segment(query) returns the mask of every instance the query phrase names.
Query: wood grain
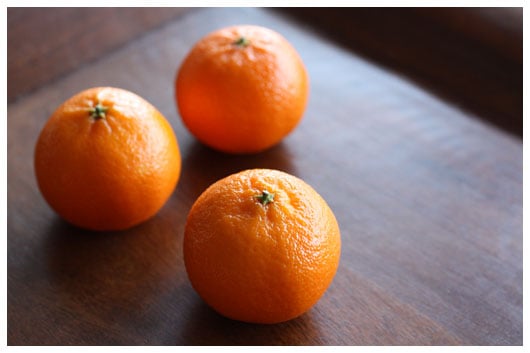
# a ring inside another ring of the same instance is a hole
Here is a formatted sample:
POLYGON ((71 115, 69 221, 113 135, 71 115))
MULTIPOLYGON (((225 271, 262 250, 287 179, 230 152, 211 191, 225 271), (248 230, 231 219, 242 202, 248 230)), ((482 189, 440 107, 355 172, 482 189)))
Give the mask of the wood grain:
POLYGON ((7 335, 8 345, 522 345, 522 155, 521 140, 444 101, 416 85, 321 37, 316 30, 298 24, 272 10, 221 8, 192 11, 79 68, 8 105, 7 335), (328 201, 340 224, 343 243, 341 262, 334 282, 315 308, 295 320, 277 325, 251 325, 225 319, 209 309, 192 289, 186 277, 182 256, 183 229, 188 210, 204 188, 223 176, 254 166, 280 169, 305 179, 328 201), (113 85, 134 91, 153 103, 168 118, 177 135, 183 158, 182 178, 168 203, 153 219, 125 232, 95 233, 69 226, 53 213, 40 196, 33 173, 33 148, 40 129, 56 106, 79 90, 98 85, 113 85), (226 155, 199 144, 182 125, 173 98, 173 81, 176 69, 193 43, 212 29, 243 22, 268 26, 281 32, 299 51, 311 77, 311 94, 307 112, 299 127, 282 143, 263 153, 248 156, 226 155))
POLYGON ((185 8, 24 8, 7 8, 8 32, 8 101, 10 102, 50 81, 68 73, 72 70, 108 54, 128 41, 190 10, 185 8))

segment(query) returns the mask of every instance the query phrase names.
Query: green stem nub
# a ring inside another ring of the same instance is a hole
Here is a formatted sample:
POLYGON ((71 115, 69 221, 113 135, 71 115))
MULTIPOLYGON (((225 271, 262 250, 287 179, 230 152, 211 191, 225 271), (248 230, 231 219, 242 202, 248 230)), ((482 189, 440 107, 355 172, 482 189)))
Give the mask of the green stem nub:
POLYGON ((89 113, 91 118, 98 119, 105 118, 106 116, 106 112, 108 111, 109 107, 103 106, 99 101, 96 106, 89 109, 89 113))
POLYGON ((247 38, 243 37, 241 37, 235 41, 234 44, 235 45, 241 47, 245 47, 249 45, 250 43, 250 42, 247 38))
POLYGON ((274 200, 274 194, 264 190, 260 195, 256 196, 256 197, 261 204, 265 206, 266 205, 274 200))

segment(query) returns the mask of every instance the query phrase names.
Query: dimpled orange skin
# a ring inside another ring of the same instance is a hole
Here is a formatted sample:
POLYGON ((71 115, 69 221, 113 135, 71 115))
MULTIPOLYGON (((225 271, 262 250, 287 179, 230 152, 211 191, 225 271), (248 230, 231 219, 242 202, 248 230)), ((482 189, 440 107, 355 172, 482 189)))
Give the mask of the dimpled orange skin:
POLYGON ((255 169, 241 172, 225 178, 211 185, 196 201, 189 214, 185 228, 184 245, 184 260, 189 279, 195 289, 205 302, 222 315, 232 319, 254 323, 278 323, 292 319, 307 311, 319 300, 334 278, 339 262, 341 244, 339 226, 329 206, 316 191, 300 179, 278 170, 255 169), (258 197, 265 190, 274 194, 274 200, 264 205, 258 197))
POLYGON ((65 101, 52 115, 42 130, 35 148, 34 165, 39 189, 50 206, 67 221, 80 227, 95 230, 124 230, 151 218, 165 203, 175 188, 180 175, 181 159, 177 140, 169 123, 152 105, 137 95, 122 89, 107 87, 97 87, 82 92, 65 101), (99 103, 108 109, 101 118, 94 118, 89 111, 99 103))
POLYGON ((304 65, 299 55, 286 39, 279 34, 267 28, 255 26, 234 26, 216 31, 201 39, 192 49, 185 59, 178 71, 175 87, 177 105, 184 123, 191 133, 204 144, 221 151, 231 153, 257 153, 278 143, 298 125, 304 113, 309 93, 309 79, 304 65))

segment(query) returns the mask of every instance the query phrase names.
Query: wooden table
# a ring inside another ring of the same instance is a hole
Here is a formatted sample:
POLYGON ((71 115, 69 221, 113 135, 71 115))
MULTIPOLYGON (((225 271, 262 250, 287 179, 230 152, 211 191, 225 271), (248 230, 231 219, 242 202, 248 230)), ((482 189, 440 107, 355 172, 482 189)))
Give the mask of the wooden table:
POLYGON ((320 30, 277 11, 258 9, 93 9, 9 9, 8 16, 7 257, 7 338, 10 345, 522 345, 522 282, 523 270, 522 229, 522 138, 508 133, 399 74, 376 64, 322 35, 320 30), (331 287, 313 309, 295 320, 277 325, 252 325, 224 319, 207 307, 193 290, 185 274, 182 253, 183 226, 190 206, 206 187, 223 176, 254 166, 280 169, 305 179, 326 199, 340 222, 343 245, 340 266, 331 287), (33 150, 39 131, 53 110, 63 101, 82 89, 108 84, 136 92, 154 104, 170 121, 178 137, 183 159, 182 177, 172 197, 154 218, 126 232, 94 233, 70 226, 53 213, 39 193, 33 171, 33 150), (178 66, 194 42, 211 30, 236 23, 254 23, 278 30, 296 47, 305 62, 311 79, 310 101, 304 119, 295 132, 277 146, 258 155, 240 156, 221 154, 199 144, 182 125, 173 100, 173 79, 178 66))

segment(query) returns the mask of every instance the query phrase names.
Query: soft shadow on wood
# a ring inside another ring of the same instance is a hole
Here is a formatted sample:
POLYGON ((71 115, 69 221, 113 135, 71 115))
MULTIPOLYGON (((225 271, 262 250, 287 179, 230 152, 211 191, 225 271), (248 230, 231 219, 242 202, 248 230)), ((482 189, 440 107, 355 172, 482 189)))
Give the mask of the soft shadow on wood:
POLYGON ((216 181, 231 174, 247 169, 258 168, 262 168, 277 169, 292 174, 296 174, 296 170, 292 161, 292 157, 287 144, 281 143, 261 153, 245 155, 228 154, 216 151, 194 140, 183 157, 183 164, 182 173, 177 192, 186 192, 191 194, 185 196, 189 200, 194 200, 209 186, 216 181))
POLYGON ((319 344, 320 335, 317 326, 314 322, 310 311, 295 319, 282 323, 269 325, 245 323, 226 318, 217 313, 197 296, 192 304, 190 319, 177 337, 176 345, 250 345, 292 345, 292 342, 297 342, 297 345, 312 345, 319 344))
POLYGON ((70 225, 58 218, 50 226, 47 233, 48 275, 47 281, 53 289, 54 297, 60 307, 68 308, 85 319, 126 326, 131 322, 142 322, 150 312, 148 307, 157 301, 157 296, 172 288, 178 287, 185 279, 181 254, 181 235, 171 229, 171 217, 162 215, 132 229, 121 232, 90 232, 70 225))
MULTIPOLYGON (((295 342, 311 344, 315 344, 315 337, 319 337, 313 324, 309 313, 289 322, 273 325, 263 325, 244 323, 228 319, 218 314, 204 303, 198 296, 194 295, 191 299, 189 314, 190 320, 184 321, 184 327, 178 330, 175 345, 285 345, 295 342), (307 342, 310 337, 312 342, 307 342), (297 339, 292 338, 297 335, 297 339)), ((281 143, 261 153, 246 155, 227 154, 211 149, 194 139, 183 154, 183 170, 176 196, 181 192, 189 193, 184 195, 185 199, 192 203, 208 186, 226 176, 246 169, 259 168, 277 169, 292 174, 296 174, 296 170, 292 160, 292 156, 287 143, 281 143)))

